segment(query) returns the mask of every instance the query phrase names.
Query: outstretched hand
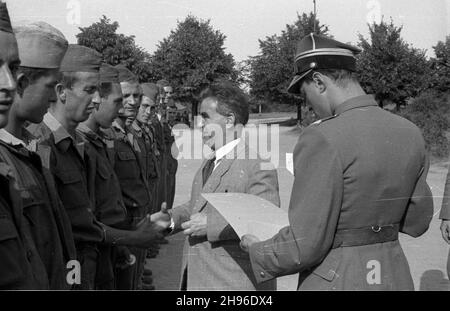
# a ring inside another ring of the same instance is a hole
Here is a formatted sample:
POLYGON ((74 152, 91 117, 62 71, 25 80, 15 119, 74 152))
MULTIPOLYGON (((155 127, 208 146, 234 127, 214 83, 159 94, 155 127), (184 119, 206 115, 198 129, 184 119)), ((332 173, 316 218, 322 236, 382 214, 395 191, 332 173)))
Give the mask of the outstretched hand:
POLYGON ((160 227, 162 232, 163 231, 169 228, 171 224, 171 216, 167 207, 167 205, 165 201, 164 203, 162 203, 160 212, 151 215, 150 219, 159 229, 160 227))
POLYGON ((134 232, 134 239, 135 241, 134 246, 142 248, 149 248, 154 247, 157 243, 163 236, 161 232, 163 229, 156 224, 152 223, 150 214, 148 215, 137 225, 137 228, 134 232))

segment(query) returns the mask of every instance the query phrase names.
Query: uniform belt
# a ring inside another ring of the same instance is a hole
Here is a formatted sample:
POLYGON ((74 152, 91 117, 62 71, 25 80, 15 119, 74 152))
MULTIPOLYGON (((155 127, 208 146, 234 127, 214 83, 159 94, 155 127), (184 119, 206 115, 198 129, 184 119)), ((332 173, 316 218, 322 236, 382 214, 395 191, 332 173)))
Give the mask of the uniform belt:
POLYGON ((399 224, 390 224, 392 225, 376 226, 368 227, 364 228, 352 229, 345 229, 337 230, 333 244, 332 249, 343 247, 347 247, 368 245, 387 242, 394 241, 398 240, 399 224))

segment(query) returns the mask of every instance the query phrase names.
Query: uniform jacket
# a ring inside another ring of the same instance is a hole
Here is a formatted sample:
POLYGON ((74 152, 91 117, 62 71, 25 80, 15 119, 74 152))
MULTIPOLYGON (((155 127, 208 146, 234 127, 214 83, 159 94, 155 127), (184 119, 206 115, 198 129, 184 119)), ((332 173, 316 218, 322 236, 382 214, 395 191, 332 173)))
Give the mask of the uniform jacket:
POLYGON ((107 138, 114 141, 114 169, 119 180, 123 198, 127 211, 129 217, 133 217, 142 218, 145 214, 151 202, 151 197, 146 176, 146 168, 141 153, 142 151, 138 141, 131 131, 122 129, 117 123, 113 123, 112 128, 104 131, 107 138))
POLYGON ((200 193, 247 193, 259 196, 279 206, 280 204, 277 173, 271 164, 258 158, 250 160, 248 146, 242 141, 233 152, 237 152, 233 159, 223 158, 203 187, 202 172, 206 160, 195 176, 193 183, 190 202, 173 209, 173 218, 178 231, 183 222, 188 221, 191 215, 201 212, 207 214, 207 238, 196 238, 190 237, 186 239, 183 255, 182 272, 187 268, 187 290, 271 290, 276 288, 275 282, 258 285, 252 273, 248 254, 242 251, 239 246, 240 240, 232 228, 220 214, 202 197, 200 193))
MULTIPOLYGON (((44 118, 44 122, 40 124, 33 124, 28 129, 32 135, 40 139, 36 150, 42 159, 44 167, 49 168, 54 178, 57 190, 71 222, 73 234, 77 248, 79 243, 97 243, 103 241, 103 231, 101 226, 97 221, 94 214, 95 210, 91 195, 88 190, 87 177, 86 155, 84 148, 80 149, 78 143, 65 132, 60 124, 58 129, 52 131, 46 123, 49 119, 49 113, 44 118)), ((54 119, 51 119, 54 125, 55 125, 54 119)))
POLYGON ((35 153, 26 149, 24 145, 16 145, 8 144, 2 141, 0 144, 0 158, 9 164, 16 181, 16 186, 22 200, 23 212, 25 217, 24 227, 27 227, 30 235, 30 240, 33 241, 47 272, 50 289, 57 290, 70 289, 71 286, 67 283, 66 278, 67 271, 66 266, 67 262, 76 258, 75 248, 73 238, 70 222, 64 209, 54 186, 54 182, 48 170, 42 167, 40 157, 35 153))
POLYGON ((24 220, 22 212, 22 201, 19 194, 14 187, 14 178, 10 166, 3 162, 0 162, 0 189, 2 189, 0 196, 0 290, 43 290, 48 289, 48 283, 45 268, 35 248, 28 244, 25 235, 23 222, 24 220))
POLYGON ((336 230, 368 228, 398 224, 401 232, 414 237, 420 236, 427 230, 433 214, 432 194, 426 182, 429 164, 422 135, 419 129, 407 120, 385 111, 378 107, 372 96, 360 96, 347 101, 337 108, 336 116, 310 126, 301 134, 294 152, 294 165, 295 177, 289 209, 290 226, 285 228, 271 239, 252 245, 250 254, 255 276, 260 283, 284 275, 300 272, 299 290, 413 290, 413 284, 407 260, 398 241, 359 246, 332 248, 336 230))
POLYGON ((88 173, 88 181, 90 192, 94 194, 95 212, 96 219, 102 223, 113 227, 123 222, 126 217, 126 209, 124 205, 118 178, 113 168, 114 158, 113 141, 106 140, 101 133, 99 134, 95 133, 82 123, 77 130, 80 135, 89 147, 87 149, 89 153, 90 169, 88 173), (108 148, 108 143, 111 148, 108 148))

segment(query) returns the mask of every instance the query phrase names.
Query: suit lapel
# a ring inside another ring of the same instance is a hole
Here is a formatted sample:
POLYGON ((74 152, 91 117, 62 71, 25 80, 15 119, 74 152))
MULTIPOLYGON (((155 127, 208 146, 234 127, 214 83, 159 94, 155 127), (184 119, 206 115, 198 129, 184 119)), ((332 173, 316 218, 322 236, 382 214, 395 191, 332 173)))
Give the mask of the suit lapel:
MULTIPOLYGON (((236 147, 233 151, 234 155, 232 158, 225 156, 211 175, 201 191, 199 191, 198 196, 198 200, 194 207, 194 212, 199 212, 205 206, 207 202, 201 195, 201 193, 214 193, 220 185, 223 177, 230 169, 235 160, 241 158, 243 154, 245 155, 246 146, 242 139, 241 141, 236 147)), ((198 187, 201 188, 201 185, 203 185, 203 181, 202 174, 200 174, 200 183, 198 187)), ((200 169, 202 171, 205 165, 206 165, 206 161, 204 161, 200 169)))

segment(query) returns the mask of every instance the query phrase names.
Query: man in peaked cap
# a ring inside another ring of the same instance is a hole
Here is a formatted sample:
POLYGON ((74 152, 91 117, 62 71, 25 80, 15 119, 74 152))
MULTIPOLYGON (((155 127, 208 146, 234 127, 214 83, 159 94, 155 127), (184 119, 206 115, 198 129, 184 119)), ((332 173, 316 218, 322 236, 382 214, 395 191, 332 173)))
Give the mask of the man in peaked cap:
MULTIPOLYGON (((0 235, 0 290, 17 290, 48 289, 48 282, 43 284, 39 277, 43 275, 39 271, 45 272, 45 268, 40 260, 34 247, 34 243, 30 243, 25 237, 23 225, 24 217, 20 211, 22 207, 22 203, 10 166, 0 159, 0 226, 1 230, 0 235)), ((6 4, 0 1, 0 123, 0 128, 6 127, 8 120, 8 113, 13 102, 16 90, 16 75, 20 63, 17 42, 12 29, 6 4)))
POLYGON ((50 104, 56 100, 55 87, 58 81, 60 65, 68 46, 67 41, 61 33, 50 25, 43 22, 21 23, 14 28, 18 44, 21 63, 17 75, 17 91, 14 102, 10 112, 10 121, 5 129, 0 130, 0 158, 11 166, 21 196, 25 218, 23 227, 27 229, 25 234, 29 240, 33 242, 47 272, 46 280, 51 290, 61 290, 70 289, 71 285, 67 283, 66 276, 68 272, 66 265, 71 260, 76 259, 75 247, 70 222, 55 188, 53 179, 48 169, 42 167, 41 159, 37 153, 36 142, 24 127, 25 122, 40 123, 50 104))
POLYGON ((94 283, 97 264, 97 245, 105 239, 103 227, 95 218, 94 213, 93 194, 89 192, 87 176, 89 168, 88 154, 85 149, 85 144, 76 132, 76 128, 80 122, 86 121, 96 105, 101 101, 98 90, 99 72, 101 61, 101 55, 92 49, 77 45, 70 45, 61 63, 61 80, 56 86, 56 101, 52 102, 48 112, 44 117, 43 122, 38 125, 32 125, 28 128, 32 134, 40 138, 37 150, 41 157, 44 166, 49 168, 54 177, 57 190, 71 222, 77 254, 77 258, 81 265, 81 284, 77 284, 76 288, 89 290, 94 288, 94 283))
POLYGON ((260 243, 256 237, 245 235, 240 246, 249 252, 255 277, 260 283, 283 275, 300 273, 298 290, 413 290, 413 283, 407 261, 398 240, 399 231, 414 237, 422 235, 427 230, 433 214, 433 202, 431 192, 426 182, 429 165, 424 140, 420 131, 413 123, 379 108, 373 97, 365 94, 354 73, 356 48, 325 37, 312 34, 302 40, 298 47, 296 59, 296 75, 288 90, 295 94, 301 94, 322 120, 317 122, 303 131, 294 152, 295 179, 291 196, 289 211, 290 224, 271 239, 260 243))
POLYGON ((77 130, 89 146, 90 156, 89 185, 93 188, 90 192, 95 194, 95 214, 98 221, 102 223, 105 234, 105 240, 99 247, 99 254, 98 267, 96 275, 96 289, 105 290, 111 290, 115 289, 114 267, 121 257, 128 257, 123 260, 131 263, 130 254, 126 246, 131 246, 145 249, 154 244, 154 240, 160 236, 153 227, 149 219, 145 220, 136 231, 121 230, 126 217, 126 211, 121 192, 119 181, 113 167, 114 162, 113 155, 114 141, 107 140, 101 129, 109 129, 117 116, 119 110, 122 106, 122 93, 118 78, 118 71, 110 65, 103 64, 100 70, 100 87, 101 103, 90 116, 88 120, 80 124, 77 130))

